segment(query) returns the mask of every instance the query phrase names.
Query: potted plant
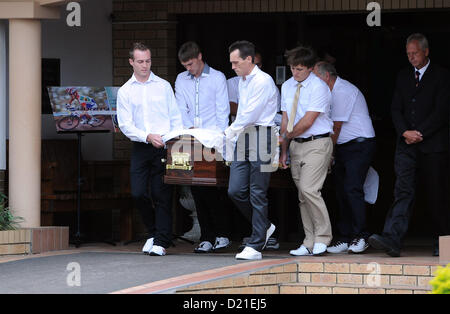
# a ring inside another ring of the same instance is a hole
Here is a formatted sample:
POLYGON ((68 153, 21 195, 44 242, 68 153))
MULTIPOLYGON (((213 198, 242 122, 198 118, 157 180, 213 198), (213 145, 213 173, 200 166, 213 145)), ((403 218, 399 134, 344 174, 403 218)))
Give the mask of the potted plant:
POLYGON ((18 225, 22 219, 21 217, 14 217, 7 206, 7 196, 1 193, 0 194, 0 231, 14 230, 17 229, 18 225))
POLYGON ((16 255, 40 253, 57 250, 65 250, 69 248, 69 227, 53 226, 49 226, 30 228, 23 228, 19 225, 25 220, 21 217, 14 216, 9 209, 8 206, 7 196, 1 193, 0 194, 0 255, 16 255))
POLYGON ((24 254, 30 252, 30 244, 26 245, 27 236, 26 231, 19 228, 19 223, 23 221, 22 217, 17 217, 12 214, 9 209, 8 206, 7 196, 1 193, 0 194, 0 255, 17 254, 24 254))

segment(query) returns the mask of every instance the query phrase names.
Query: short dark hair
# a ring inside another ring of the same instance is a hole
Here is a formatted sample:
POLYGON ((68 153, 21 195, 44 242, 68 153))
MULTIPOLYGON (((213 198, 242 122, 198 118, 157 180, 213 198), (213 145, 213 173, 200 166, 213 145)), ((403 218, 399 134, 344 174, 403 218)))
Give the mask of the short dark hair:
POLYGON ((230 45, 229 49, 229 53, 231 53, 236 50, 239 50, 240 58, 245 59, 249 56, 251 56, 251 60, 253 64, 254 60, 255 54, 255 45, 252 43, 248 41, 242 40, 244 41, 237 41, 230 45))
POLYGON ((151 54, 150 48, 149 48, 144 44, 140 42, 136 42, 134 43, 133 43, 132 47, 129 52, 129 58, 134 60, 134 51, 136 50, 145 51, 149 50, 151 54))
POLYGON ((290 50, 286 51, 285 55, 287 62, 288 65, 292 66, 296 66, 300 65, 305 66, 309 68, 311 68, 315 66, 317 60, 317 56, 315 52, 312 48, 300 46, 290 50))
POLYGON ((196 43, 192 41, 188 41, 181 46, 178 53, 178 57, 181 62, 186 62, 190 60, 198 57, 198 56, 201 52, 201 50, 197 43, 196 43))

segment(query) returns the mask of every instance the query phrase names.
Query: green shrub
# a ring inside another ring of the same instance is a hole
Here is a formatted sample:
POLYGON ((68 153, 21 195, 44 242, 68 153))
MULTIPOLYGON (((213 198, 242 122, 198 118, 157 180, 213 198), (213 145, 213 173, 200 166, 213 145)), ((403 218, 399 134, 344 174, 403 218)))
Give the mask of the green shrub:
POLYGON ((16 229, 18 225, 23 219, 20 217, 16 217, 12 215, 7 206, 7 198, 4 194, 0 193, 0 231, 11 230, 12 230, 16 229))
POLYGON ((435 273, 435 278, 430 281, 430 283, 432 287, 432 294, 450 294, 450 264, 448 264, 445 268, 443 267, 438 267, 437 271, 435 273))

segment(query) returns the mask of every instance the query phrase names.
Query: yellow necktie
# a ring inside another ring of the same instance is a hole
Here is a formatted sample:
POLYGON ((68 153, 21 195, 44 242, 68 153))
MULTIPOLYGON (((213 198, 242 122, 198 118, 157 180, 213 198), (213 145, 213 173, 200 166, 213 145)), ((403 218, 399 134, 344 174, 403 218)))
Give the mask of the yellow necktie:
POLYGON ((291 132, 293 131, 294 123, 297 111, 299 97, 300 93, 300 89, 302 86, 299 82, 297 88, 295 95, 291 110, 288 122, 287 128, 287 132, 291 132))

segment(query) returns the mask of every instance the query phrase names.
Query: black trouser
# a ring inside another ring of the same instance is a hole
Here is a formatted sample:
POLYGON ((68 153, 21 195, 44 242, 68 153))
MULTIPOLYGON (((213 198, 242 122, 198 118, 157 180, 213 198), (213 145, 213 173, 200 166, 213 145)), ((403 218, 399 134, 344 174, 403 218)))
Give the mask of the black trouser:
POLYGON ((241 134, 235 149, 234 160, 231 165, 229 182, 228 195, 243 214, 252 224, 252 234, 247 246, 251 247, 257 251, 261 251, 265 243, 267 229, 271 226, 268 217, 268 203, 267 192, 269 185, 271 173, 265 166, 270 165, 270 160, 266 160, 261 156, 267 156, 272 151, 271 142, 277 143, 271 137, 273 136, 271 128, 259 127, 261 128, 253 128, 249 131, 241 134), (263 132, 267 132, 264 137, 261 137, 263 132), (267 139, 260 144, 260 139, 267 139), (251 142, 250 138, 257 139, 251 142))
POLYGON ((335 146, 335 164, 333 169, 336 188, 336 196, 339 209, 338 221, 336 226, 338 233, 336 238, 343 242, 349 242, 356 238, 368 238, 369 234, 367 230, 366 215, 366 207, 364 197, 364 183, 376 149, 376 144, 375 137, 371 139, 367 139, 362 142, 350 142, 335 146))
POLYGON ((229 238, 230 233, 229 220, 229 212, 225 206, 225 196, 222 190, 216 187, 191 186, 191 190, 195 203, 198 220, 200 225, 201 233, 200 242, 207 241, 211 242, 214 245, 216 237, 225 237, 229 238))
POLYGON ((158 149, 152 145, 143 143, 133 142, 130 170, 131 186, 131 192, 136 207, 140 212, 150 237, 154 237, 154 244, 166 248, 170 246, 172 242, 172 212, 171 208, 172 200, 172 186, 163 183, 163 178, 165 169, 164 165, 161 161, 162 158, 166 158, 166 150, 162 148, 158 149))
POLYGON ((426 209, 431 217, 433 226, 433 237, 436 239, 440 236, 449 234, 449 206, 448 199, 449 187, 448 176, 449 156, 448 152, 431 153, 427 154, 423 153, 414 145, 410 145, 400 142, 397 146, 395 157, 395 166, 396 180, 394 194, 394 202, 387 216, 383 232, 383 236, 388 237, 399 250, 401 247, 401 243, 407 231, 416 192, 416 185, 418 176, 423 180, 424 186, 424 191, 428 197, 426 209))

